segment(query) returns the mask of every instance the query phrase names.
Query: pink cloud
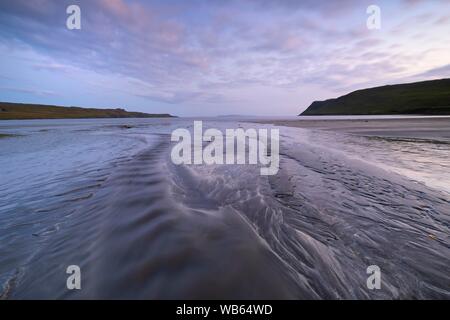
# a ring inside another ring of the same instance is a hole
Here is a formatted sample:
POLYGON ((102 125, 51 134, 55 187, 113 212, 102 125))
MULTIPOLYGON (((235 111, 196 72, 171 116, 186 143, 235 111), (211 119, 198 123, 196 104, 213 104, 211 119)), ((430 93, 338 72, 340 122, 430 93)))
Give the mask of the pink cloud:
POLYGON ((130 18, 131 11, 129 7, 122 1, 124 0, 100 0, 100 5, 107 11, 117 17, 129 19, 127 18, 130 18))

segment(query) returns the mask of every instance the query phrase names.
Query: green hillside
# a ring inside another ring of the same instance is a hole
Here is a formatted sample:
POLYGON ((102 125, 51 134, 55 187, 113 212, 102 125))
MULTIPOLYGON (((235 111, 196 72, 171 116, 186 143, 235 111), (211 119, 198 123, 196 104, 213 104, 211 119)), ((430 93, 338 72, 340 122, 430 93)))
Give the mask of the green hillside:
POLYGON ((139 112, 129 112, 123 109, 118 108, 116 109, 101 109, 72 107, 65 107, 48 105, 30 104, 25 104, 0 102, 0 120, 27 119, 58 119, 73 118, 71 119, 80 118, 148 118, 173 117, 169 114, 150 114, 139 112))
POLYGON ((444 115, 450 115, 450 79, 441 79, 421 82, 393 85, 389 85, 354 91, 346 95, 333 99, 313 102, 301 115, 379 115, 402 114, 444 115))

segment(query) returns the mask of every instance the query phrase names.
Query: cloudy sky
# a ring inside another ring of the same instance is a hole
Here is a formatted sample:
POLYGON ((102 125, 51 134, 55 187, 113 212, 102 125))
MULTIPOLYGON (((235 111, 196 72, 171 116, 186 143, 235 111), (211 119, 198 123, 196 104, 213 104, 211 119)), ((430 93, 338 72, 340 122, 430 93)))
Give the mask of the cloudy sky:
POLYGON ((106 0, 72 1, 58 0, 1 0, 0 7, 0 101, 25 102, 92 107, 123 107, 129 110, 164 113, 187 116, 232 114, 275 115, 296 115, 313 101, 335 97, 356 89, 379 85, 450 77, 450 0, 329 1, 313 0, 247 0, 234 1, 164 0, 148 1, 106 0), (66 7, 76 3, 81 9, 81 30, 68 30, 66 7), (368 30, 366 9, 372 3, 381 8, 381 30, 368 30))

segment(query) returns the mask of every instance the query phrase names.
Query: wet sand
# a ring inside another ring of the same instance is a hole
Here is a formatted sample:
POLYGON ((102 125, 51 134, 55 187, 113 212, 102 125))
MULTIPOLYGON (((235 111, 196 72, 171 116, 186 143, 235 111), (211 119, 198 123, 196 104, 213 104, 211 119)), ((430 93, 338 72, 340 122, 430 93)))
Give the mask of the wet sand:
POLYGON ((300 118, 297 120, 262 120, 257 123, 268 123, 281 126, 296 127, 314 129, 328 130, 370 136, 396 137, 430 139, 450 139, 450 117, 441 118, 419 118, 409 119, 405 118, 397 119, 372 119, 368 120, 360 119, 357 120, 353 119, 321 120, 300 118))
MULTIPOLYGON (((171 133, 177 128, 192 128, 192 119, 130 119, 18 121, 4 124, 3 131, 23 137, 0 140, 0 166, 3 170, 0 191, 0 299, 450 299, 450 263, 450 198, 443 191, 449 178, 450 166, 447 143, 388 141, 329 131, 281 127, 280 170, 275 176, 262 176, 257 165, 175 165, 171 159, 171 133), (370 264, 379 266, 382 273, 382 286, 379 291, 367 288, 367 268, 370 264), (74 264, 80 266, 82 290, 68 290, 66 268, 74 264), (431 182, 430 186, 418 179, 431 182)), ((258 125, 229 121, 210 121, 204 125, 213 128, 254 128, 258 125)), ((358 121, 347 121, 342 127, 361 126, 358 121)), ((339 126, 332 121, 321 126, 339 126)), ((438 127, 433 122, 422 127, 438 127)))

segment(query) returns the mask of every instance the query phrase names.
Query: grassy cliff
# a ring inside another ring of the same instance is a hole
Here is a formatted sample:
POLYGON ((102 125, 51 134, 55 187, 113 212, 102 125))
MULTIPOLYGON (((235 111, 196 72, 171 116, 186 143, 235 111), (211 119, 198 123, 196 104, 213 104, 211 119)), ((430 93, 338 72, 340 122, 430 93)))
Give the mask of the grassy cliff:
POLYGON ((49 105, 29 104, 25 104, 0 102, 0 120, 27 119, 41 119, 90 118, 146 118, 173 117, 169 114, 150 114, 139 112, 129 112, 123 109, 101 109, 72 107, 65 107, 49 105))
POLYGON ((346 95, 333 99, 313 102, 301 115, 379 115, 402 114, 444 115, 450 115, 450 79, 435 80, 395 85, 389 85, 354 91, 346 95))

